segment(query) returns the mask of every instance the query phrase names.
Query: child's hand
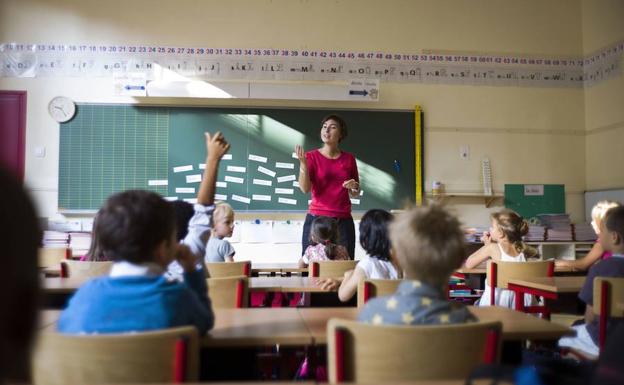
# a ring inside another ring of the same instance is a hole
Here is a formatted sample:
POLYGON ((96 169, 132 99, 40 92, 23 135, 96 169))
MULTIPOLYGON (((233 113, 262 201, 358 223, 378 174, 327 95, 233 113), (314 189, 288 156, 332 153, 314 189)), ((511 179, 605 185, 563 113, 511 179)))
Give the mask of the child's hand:
POLYGON ((481 241, 486 245, 490 244, 492 241, 490 232, 486 231, 485 233, 484 231, 482 238, 481 236, 481 241))
POLYGON ((316 281, 316 283, 322 290, 329 291, 336 291, 340 285, 340 283, 338 280, 331 278, 321 278, 316 281))
POLYGON ((229 150, 230 144, 226 141, 220 131, 211 136, 209 132, 205 132, 206 141, 206 145, 208 157, 213 160, 220 160, 225 153, 229 150))
POLYGON ((177 244, 175 252, 175 258, 178 262, 183 268, 185 272, 191 272, 195 271, 195 266, 197 262, 195 256, 191 251, 188 246, 181 244, 177 244))

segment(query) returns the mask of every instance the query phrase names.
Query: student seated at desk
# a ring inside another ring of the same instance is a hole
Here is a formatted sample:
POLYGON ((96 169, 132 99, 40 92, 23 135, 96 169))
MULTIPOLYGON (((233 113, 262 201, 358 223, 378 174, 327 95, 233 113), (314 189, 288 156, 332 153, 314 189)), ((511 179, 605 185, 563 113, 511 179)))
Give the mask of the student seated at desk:
MULTIPOLYGON (((579 294, 579 298, 586 303, 585 324, 573 326, 577 333, 576 337, 565 337, 559 340, 559 346, 578 350, 590 356, 597 357, 599 353, 598 342, 598 320, 593 311, 593 293, 594 277, 624 277, 624 206, 618 206, 607 211, 604 219, 601 223, 599 241, 605 251, 613 252, 611 257, 601 261, 590 268, 584 284, 579 294)), ((610 333, 619 324, 623 321, 609 320, 607 330, 607 339, 610 333)))
POLYGON ((327 278, 319 280, 319 285, 326 290, 331 290, 339 285, 338 294, 339 299, 343 302, 347 302, 355 295, 359 281, 366 279, 399 279, 399 271, 396 266, 391 257, 391 244, 388 235, 388 226, 393 217, 389 212, 379 209, 373 209, 368 211, 362 216, 359 229, 360 235, 360 244, 367 254, 359 261, 354 270, 347 271, 344 275, 342 282, 332 278, 327 278))
MULTIPOLYGON (((476 267, 490 258, 494 261, 515 262, 526 262, 527 258, 534 257, 537 253, 535 249, 527 245, 522 241, 522 237, 528 233, 528 223, 519 215, 511 210, 506 209, 491 215, 491 225, 490 232, 485 232, 482 240, 485 245, 468 257, 465 263, 465 267, 470 269, 476 267)), ((496 288, 495 297, 495 305, 504 307, 514 308, 515 293, 510 290, 496 288)), ((488 283, 486 282, 485 289, 481 298, 477 303, 480 306, 490 306, 490 295, 491 291, 488 283)), ((530 306, 534 304, 534 299, 532 295, 526 294, 524 300, 526 306, 530 306)))
POLYGON ((213 213, 213 227, 211 236, 206 247, 205 258, 205 263, 218 262, 233 262, 235 251, 231 244, 223 238, 227 237, 231 237, 234 229, 234 212, 231 206, 224 202, 217 203, 213 213))
MULTIPOLYGON (((599 261, 610 257, 611 253, 604 250, 598 239, 587 255, 582 258, 574 260, 555 260, 555 267, 562 268, 572 268, 573 270, 586 271, 594 264, 599 261)), ((591 224, 596 234, 599 236, 600 232, 601 224, 607 211, 612 208, 620 205, 619 203, 605 200, 597 203, 592 209, 591 215, 592 219, 591 224)))
MULTIPOLYGON (((83 285, 72 298, 59 319, 58 330, 67 333, 110 333, 153 330, 193 324, 202 335, 213 326, 214 317, 208 296, 204 271, 197 269, 197 264, 203 254, 193 254, 198 251, 204 252, 203 239, 209 235, 210 227, 194 226, 192 218, 187 238, 196 236, 195 243, 189 242, 191 247, 177 242, 173 207, 156 193, 137 190, 119 193, 109 197, 100 211, 96 227, 102 252, 115 261, 109 276, 96 278, 83 285), (164 276, 165 269, 175 258, 184 270, 184 283, 164 276)), ((216 177, 219 161, 229 146, 220 133, 213 135, 205 134, 208 151, 204 180, 200 186, 196 210, 204 213, 197 218, 211 222, 206 212, 212 211, 216 177)))
POLYGON ((414 208, 400 215, 390 226, 390 236, 397 260, 405 274, 405 280, 401 282, 396 292, 390 296, 374 298, 367 302, 359 315, 359 320, 375 324, 437 324, 462 323, 476 320, 464 305, 447 300, 445 288, 451 275, 462 263, 465 254, 464 236, 457 219, 438 205, 414 208))
POLYGON ((316 261, 339 260, 350 260, 347 249, 342 245, 338 244, 339 233, 338 228, 338 222, 332 218, 324 216, 317 216, 311 224, 309 244, 299 262, 299 267, 303 268, 308 266, 312 262, 316 261))

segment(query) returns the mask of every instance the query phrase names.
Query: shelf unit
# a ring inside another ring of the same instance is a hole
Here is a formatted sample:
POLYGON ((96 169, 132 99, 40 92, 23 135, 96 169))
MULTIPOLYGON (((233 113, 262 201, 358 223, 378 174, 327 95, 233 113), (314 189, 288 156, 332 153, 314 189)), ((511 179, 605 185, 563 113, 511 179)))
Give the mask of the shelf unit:
POLYGON ((434 195, 429 193, 425 195, 428 199, 433 200, 441 204, 446 203, 450 199, 458 198, 469 199, 483 199, 484 205, 489 208, 496 200, 505 198, 504 196, 499 194, 487 195, 475 193, 443 193, 438 195, 434 195))
POLYGON ((590 250, 594 243, 593 241, 563 241, 559 242, 528 242, 526 243, 538 249, 538 251, 542 259, 551 259, 574 260, 583 256, 590 250))

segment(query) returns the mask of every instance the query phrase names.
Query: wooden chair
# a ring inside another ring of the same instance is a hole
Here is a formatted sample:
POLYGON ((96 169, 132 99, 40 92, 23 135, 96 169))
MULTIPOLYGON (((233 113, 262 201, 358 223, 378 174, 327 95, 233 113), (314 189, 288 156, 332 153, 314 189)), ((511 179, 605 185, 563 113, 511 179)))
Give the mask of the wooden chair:
POLYGON ((61 277, 84 278, 91 278, 106 275, 110 272, 113 262, 111 261, 86 261, 64 260, 61 263, 61 277))
POLYGON ((64 247, 57 247, 53 248, 39 248, 38 253, 38 263, 39 267, 46 268, 60 268, 60 262, 64 260, 69 259, 72 257, 71 249, 64 247))
POLYGON ((245 276, 249 277, 251 273, 251 261, 241 261, 239 262, 218 262, 206 263, 207 272, 208 278, 232 277, 241 276, 245 276))
POLYGON ((33 382, 38 385, 88 384, 115 383, 170 382, 198 381, 199 353, 198 333, 196 327, 186 326, 157 331, 119 334, 83 335, 68 335, 55 332, 41 334, 35 349, 33 363, 33 382))
MULTIPOLYGON (((486 274, 487 281, 490 286, 490 305, 495 306, 495 288, 508 289, 509 280, 514 279, 520 279, 540 277, 552 277, 554 274, 554 263, 551 259, 550 261, 515 262, 497 261, 489 261, 487 265, 486 274)), ((550 312, 548 308, 544 306, 524 306, 524 295, 515 295, 515 309, 529 313, 541 313, 545 318, 549 318, 550 312)))
POLYGON ((475 366, 484 363, 494 363, 498 361, 501 341, 500 336, 502 326, 501 322, 483 322, 449 325, 406 326, 400 325, 377 326, 353 321, 331 319, 327 326, 329 382, 385 383, 440 379, 465 379, 475 366))
POLYGON ((357 306, 362 307, 369 299, 380 296, 390 295, 396 292, 397 288, 402 281, 403 280, 385 279, 366 279, 359 282, 357 290, 357 306))
POLYGON ((229 277, 211 278, 207 279, 208 292, 213 308, 239 308, 248 307, 249 301, 249 284, 247 276, 236 276, 234 277, 229 277))
POLYGON ((602 351, 606 341, 607 329, 607 322, 609 318, 624 318, 624 278, 596 277, 593 283, 593 312, 598 316, 599 332, 599 349, 602 351))
POLYGON ((334 261, 330 260, 328 261, 314 261, 309 264, 309 277, 334 278, 342 278, 345 272, 349 270, 353 270, 359 261, 347 260, 342 260, 334 261))

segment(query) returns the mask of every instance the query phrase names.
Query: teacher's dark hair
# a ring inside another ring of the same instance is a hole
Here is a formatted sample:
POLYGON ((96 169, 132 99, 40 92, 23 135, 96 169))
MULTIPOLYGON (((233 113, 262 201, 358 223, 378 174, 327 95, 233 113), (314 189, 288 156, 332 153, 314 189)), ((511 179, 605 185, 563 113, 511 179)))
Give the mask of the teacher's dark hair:
POLYGON ((31 349, 35 336, 39 303, 39 294, 38 249, 41 243, 41 234, 34 205, 16 177, 0 167, 0 232, 3 236, 2 253, 2 267, 3 275, 0 281, 0 305, 3 312, 0 318, 0 384, 11 383, 30 383, 30 362, 31 349))
POLYGON ((347 137, 348 133, 347 125, 344 119, 338 115, 334 114, 331 114, 324 117, 321 122, 321 126, 323 126, 327 121, 332 120, 339 124, 337 125, 339 126, 341 135, 340 136, 340 141, 347 137))

